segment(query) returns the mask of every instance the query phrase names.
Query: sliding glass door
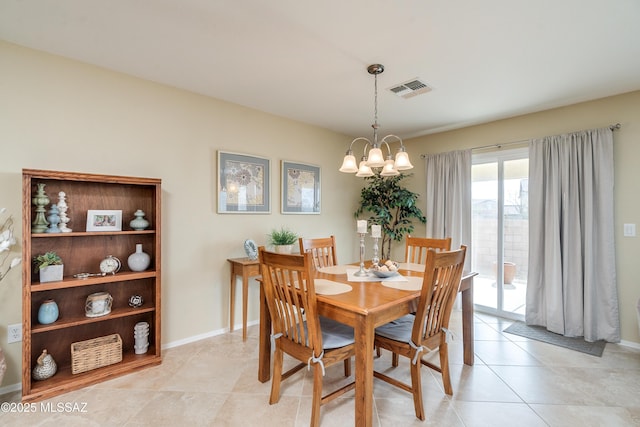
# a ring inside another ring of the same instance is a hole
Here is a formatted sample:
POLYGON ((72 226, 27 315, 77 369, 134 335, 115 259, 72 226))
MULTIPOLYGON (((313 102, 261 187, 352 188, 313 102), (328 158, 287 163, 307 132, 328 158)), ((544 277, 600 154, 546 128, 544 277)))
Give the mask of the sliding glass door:
POLYGON ((473 250, 472 269, 479 273, 474 282, 474 303, 477 310, 513 319, 524 320, 528 266, 528 150, 524 148, 507 150, 503 149, 487 153, 474 154, 472 160, 472 244, 473 250))

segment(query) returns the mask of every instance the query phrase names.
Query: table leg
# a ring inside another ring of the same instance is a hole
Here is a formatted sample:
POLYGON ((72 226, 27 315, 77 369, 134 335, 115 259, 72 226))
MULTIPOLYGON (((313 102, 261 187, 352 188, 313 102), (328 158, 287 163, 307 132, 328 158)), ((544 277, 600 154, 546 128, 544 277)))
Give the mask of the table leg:
POLYGON ((242 304, 243 308, 243 341, 246 341, 247 335, 247 315, 248 295, 249 275, 247 271, 243 271, 242 296, 243 300, 242 304))
POLYGON ((462 313, 463 333, 464 363, 471 366, 474 364, 474 330, 473 307, 473 276, 463 279, 467 283, 463 284, 464 290, 461 292, 462 296, 462 313))
POLYGON ((230 282, 230 326, 229 328, 231 333, 234 329, 234 317, 235 295, 235 278, 236 278, 234 265, 235 264, 231 263, 230 282))
POLYGON ((263 383, 269 381, 270 377, 270 367, 271 345, 270 337, 271 329, 271 321, 264 291, 262 283, 260 283, 260 313, 259 336, 259 350, 258 373, 258 380, 263 383))
POLYGON ((373 380, 374 330, 373 323, 370 316, 360 316, 357 320, 354 332, 356 337, 355 350, 355 425, 361 427, 368 427, 372 426, 373 398, 373 380))

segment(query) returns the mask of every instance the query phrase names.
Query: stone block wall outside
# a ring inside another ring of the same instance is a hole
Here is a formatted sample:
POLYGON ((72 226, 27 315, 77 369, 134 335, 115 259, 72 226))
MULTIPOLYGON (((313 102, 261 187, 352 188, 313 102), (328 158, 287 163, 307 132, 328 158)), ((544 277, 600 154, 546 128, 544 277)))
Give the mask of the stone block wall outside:
MULTIPOLYGON (((473 253, 472 268, 483 276, 495 277, 495 262, 497 258, 497 237, 496 232, 497 220, 493 218, 474 218, 472 227, 473 241, 473 253)), ((528 219, 516 218, 505 218, 504 250, 504 261, 516 264, 515 281, 526 282, 528 271, 528 219)))

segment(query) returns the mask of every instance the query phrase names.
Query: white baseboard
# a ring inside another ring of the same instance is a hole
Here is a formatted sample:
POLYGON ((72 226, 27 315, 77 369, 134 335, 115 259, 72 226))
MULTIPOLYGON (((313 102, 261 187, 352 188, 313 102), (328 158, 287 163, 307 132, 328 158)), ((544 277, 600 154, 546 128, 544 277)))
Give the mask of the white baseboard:
POLYGON ((21 383, 17 383, 15 384, 9 385, 2 387, 0 387, 0 396, 6 394, 15 392, 21 390, 21 383))
POLYGON ((640 350, 640 343, 633 342, 629 341, 621 340, 619 344, 623 346, 640 350))

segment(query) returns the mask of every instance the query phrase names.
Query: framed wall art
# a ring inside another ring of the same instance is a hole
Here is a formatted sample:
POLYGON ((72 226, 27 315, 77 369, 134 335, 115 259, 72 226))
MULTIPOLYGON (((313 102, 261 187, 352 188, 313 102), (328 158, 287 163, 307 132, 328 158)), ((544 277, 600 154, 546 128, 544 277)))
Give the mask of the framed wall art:
POLYGON ((88 210, 87 214, 86 231, 122 231, 122 210, 88 210))
POLYGON ((242 154, 218 151, 218 183, 217 206, 218 213, 270 213, 270 159, 242 154))
POLYGON ((282 199, 281 212, 285 214, 320 214, 321 186, 320 167, 312 165, 293 162, 282 160, 282 199))

